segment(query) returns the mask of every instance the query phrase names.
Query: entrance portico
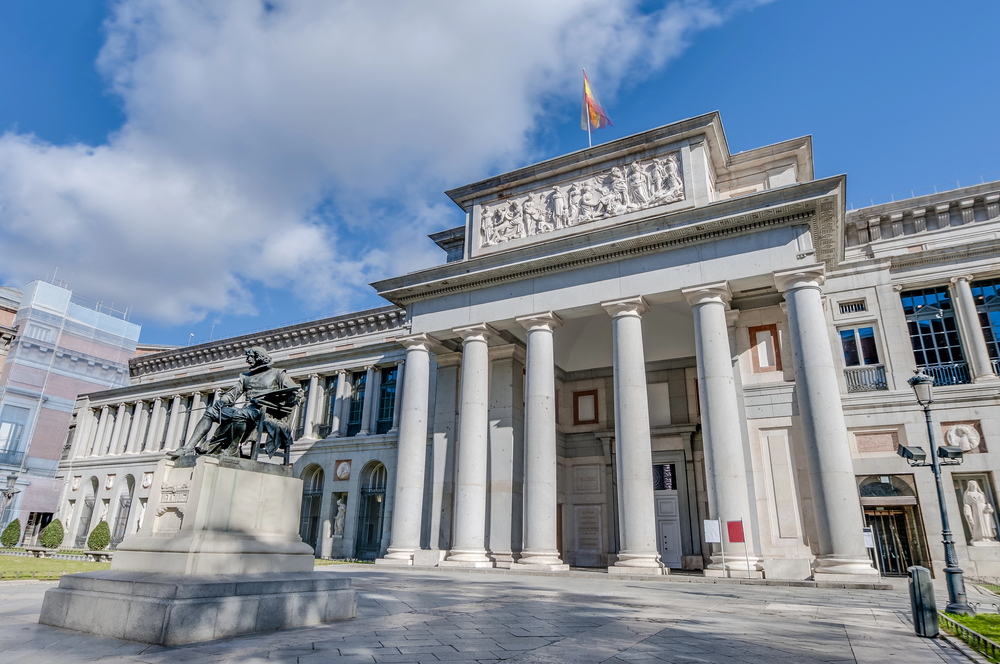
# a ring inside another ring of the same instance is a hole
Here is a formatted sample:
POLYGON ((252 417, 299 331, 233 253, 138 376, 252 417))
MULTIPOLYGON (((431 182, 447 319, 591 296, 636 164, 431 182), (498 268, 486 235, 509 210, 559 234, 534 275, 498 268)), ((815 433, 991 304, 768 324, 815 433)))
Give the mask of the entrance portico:
MULTIPOLYGON (((718 575, 805 578, 828 578, 878 574, 867 562, 844 422, 821 298, 823 273, 838 251, 835 229, 842 208, 843 178, 813 181, 808 144, 775 145, 758 159, 786 164, 794 188, 764 188, 736 199, 724 193, 722 183, 769 170, 749 156, 734 167, 715 113, 449 192, 467 212, 464 257, 445 265, 374 284, 382 296, 407 308, 412 334, 434 338, 444 371, 433 362, 406 367, 406 380, 434 384, 443 395, 458 394, 457 428, 443 420, 420 432, 421 417, 401 417, 400 441, 433 440, 426 468, 440 468, 437 455, 455 455, 444 479, 428 484, 412 450, 397 471, 398 486, 427 485, 421 505, 443 505, 437 487, 455 484, 450 538, 441 537, 436 514, 424 514, 423 549, 451 542, 442 565, 478 566, 511 565, 557 570, 576 564, 607 564, 610 572, 664 574, 663 553, 672 563, 718 575), (743 521, 747 543, 724 542, 725 554, 703 543, 703 520, 743 521), (522 387, 507 389, 508 380, 490 380, 498 357, 519 357, 523 352, 522 387), (583 205, 595 182, 623 194, 620 207, 609 192, 601 210, 583 205), (795 395, 799 413, 766 407, 779 402, 764 392, 795 395), (661 165, 673 178, 673 190, 652 184, 661 165), (555 205, 562 196, 575 213, 555 205), (460 351, 461 371, 451 370, 460 351)), ((413 545, 412 531, 401 545, 394 526, 389 558, 413 545)), ((419 408, 440 412, 429 398, 419 408)))

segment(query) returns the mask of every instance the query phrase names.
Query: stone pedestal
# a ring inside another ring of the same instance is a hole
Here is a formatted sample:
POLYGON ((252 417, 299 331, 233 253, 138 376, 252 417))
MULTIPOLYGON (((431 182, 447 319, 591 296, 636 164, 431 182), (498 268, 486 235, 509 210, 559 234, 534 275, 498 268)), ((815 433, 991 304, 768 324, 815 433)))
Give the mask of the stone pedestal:
POLYGON ((356 617, 356 597, 350 579, 329 573, 313 573, 314 550, 302 542, 297 531, 303 483, 292 475, 292 468, 237 458, 183 457, 175 461, 160 461, 152 484, 146 518, 138 533, 120 544, 113 559, 112 570, 63 576, 58 587, 45 592, 39 623, 128 640, 164 645, 176 645, 356 617))
POLYGON ((182 574, 224 574, 312 571, 314 562, 314 549, 301 541, 298 531, 303 482, 293 476, 291 467, 236 458, 202 456, 193 463, 190 457, 160 461, 154 479, 143 525, 137 533, 119 544, 111 569, 182 574))
POLYGON ((313 572, 192 576, 108 570, 62 576, 58 587, 45 592, 39 623, 126 640, 169 646, 322 623, 356 617, 357 596, 349 578, 313 572))

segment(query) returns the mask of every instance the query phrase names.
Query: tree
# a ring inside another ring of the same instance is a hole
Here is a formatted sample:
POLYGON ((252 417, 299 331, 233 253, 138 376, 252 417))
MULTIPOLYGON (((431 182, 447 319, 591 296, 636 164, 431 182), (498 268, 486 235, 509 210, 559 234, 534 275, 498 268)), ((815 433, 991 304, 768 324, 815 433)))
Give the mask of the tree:
POLYGON ((20 539, 21 534, 20 527, 20 520, 16 518, 10 522, 0 535, 0 544, 7 548, 11 548, 17 545, 20 539))
POLYGON ((98 524, 89 535, 87 542, 88 551, 100 551, 105 549, 110 543, 110 530, 107 522, 102 520, 98 524))
POLYGON ((46 548, 55 549, 61 545, 64 538, 64 530, 59 519, 55 519, 44 529, 40 537, 40 545, 46 548))

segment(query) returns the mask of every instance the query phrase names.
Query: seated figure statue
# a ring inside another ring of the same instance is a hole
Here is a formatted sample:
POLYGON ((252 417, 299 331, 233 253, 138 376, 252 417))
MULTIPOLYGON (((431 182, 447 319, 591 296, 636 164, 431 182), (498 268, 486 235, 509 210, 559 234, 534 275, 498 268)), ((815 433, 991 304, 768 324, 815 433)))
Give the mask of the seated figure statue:
MULTIPOLYGON (((257 431, 263 413, 258 401, 275 392, 295 389, 294 402, 302 403, 303 392, 284 370, 271 367, 271 356, 261 347, 252 347, 244 351, 250 370, 240 375, 237 383, 208 407, 184 446, 170 453, 173 458, 193 454, 221 454, 238 456, 242 445, 257 431), (220 425, 205 447, 198 446, 205 441, 214 422, 220 425), (236 408, 235 403, 243 395, 245 404, 236 408)), ((268 412, 263 424, 268 438, 266 449, 270 457, 278 448, 290 446, 292 435, 288 425, 268 412)))

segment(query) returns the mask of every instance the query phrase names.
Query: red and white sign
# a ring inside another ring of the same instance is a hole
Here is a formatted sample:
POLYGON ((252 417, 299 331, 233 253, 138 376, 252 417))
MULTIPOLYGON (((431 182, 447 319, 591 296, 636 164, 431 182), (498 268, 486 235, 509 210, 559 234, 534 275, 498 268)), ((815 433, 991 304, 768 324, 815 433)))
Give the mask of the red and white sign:
POLYGON ((727 521, 728 539, 730 543, 744 543, 744 533, 742 520, 738 521, 727 521))

